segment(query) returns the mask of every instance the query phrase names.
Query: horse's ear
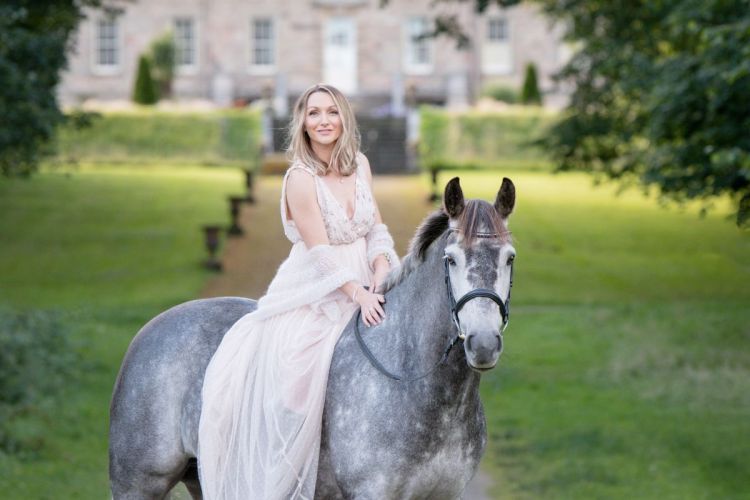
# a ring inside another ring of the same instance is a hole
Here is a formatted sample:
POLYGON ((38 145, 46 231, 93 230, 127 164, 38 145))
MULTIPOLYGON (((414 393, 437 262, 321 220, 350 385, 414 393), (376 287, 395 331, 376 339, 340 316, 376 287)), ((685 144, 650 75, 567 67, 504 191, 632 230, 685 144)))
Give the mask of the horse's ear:
POLYGON ((443 209, 451 218, 455 218, 463 212, 465 206, 464 197, 459 181, 459 177, 455 177, 449 181, 446 187, 443 199, 443 209))
POLYGON ((515 203, 515 187, 513 183, 510 179, 504 177, 495 201, 494 206, 501 218, 505 219, 512 213, 515 203))

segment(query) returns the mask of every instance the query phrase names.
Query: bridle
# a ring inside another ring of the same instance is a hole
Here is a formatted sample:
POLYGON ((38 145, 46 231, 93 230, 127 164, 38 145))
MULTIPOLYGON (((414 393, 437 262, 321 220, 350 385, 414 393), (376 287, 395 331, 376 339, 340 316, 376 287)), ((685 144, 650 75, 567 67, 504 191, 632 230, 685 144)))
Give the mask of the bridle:
MULTIPOLYGON (((509 322, 511 293, 513 284, 513 262, 511 266, 510 280, 507 300, 503 301, 494 290, 485 288, 479 288, 473 289, 466 293, 457 302, 455 299, 450 276, 448 259, 446 255, 444 258, 445 276, 445 282, 451 307, 451 316, 458 331, 458 338, 464 340, 465 334, 461 327, 458 315, 460 311, 469 301, 480 297, 489 298, 498 305, 502 319, 502 326, 500 331, 501 335, 507 327, 509 322)), ((478 232, 473 236, 481 238, 494 238, 500 236, 496 233, 488 233, 478 232)), ((451 229, 453 232, 458 230, 451 229)))
MULTIPOLYGON (((469 301, 481 297, 488 298, 498 305, 502 317, 501 336, 509 323, 511 291, 513 284, 513 263, 511 263, 511 270, 509 287, 507 300, 503 301, 494 290, 483 288, 472 289, 456 301, 453 292, 447 256, 444 256, 444 278, 451 309, 451 316, 457 331, 457 335, 453 337, 444 351, 442 358, 428 371, 420 375, 408 378, 392 373, 381 364, 365 343, 361 335, 359 325, 361 318, 361 309, 358 310, 354 331, 357 342, 364 355, 377 370, 387 377, 400 382, 412 382, 426 377, 434 372, 442 363, 446 361, 454 345, 465 339, 465 334, 461 327, 458 313, 469 301)), ((496 238, 501 235, 494 233, 485 233, 479 232, 473 236, 483 238, 496 238)), ((455 228, 450 231, 457 231, 455 228)))

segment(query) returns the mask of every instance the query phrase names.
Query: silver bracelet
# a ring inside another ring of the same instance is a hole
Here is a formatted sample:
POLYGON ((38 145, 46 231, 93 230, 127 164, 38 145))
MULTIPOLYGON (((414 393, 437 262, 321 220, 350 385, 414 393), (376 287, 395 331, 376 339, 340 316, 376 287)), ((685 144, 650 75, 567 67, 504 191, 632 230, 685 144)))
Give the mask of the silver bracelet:
POLYGON ((389 267, 392 263, 392 261, 390 253, 386 252, 381 253, 381 255, 384 256, 384 257, 389 265, 389 267))

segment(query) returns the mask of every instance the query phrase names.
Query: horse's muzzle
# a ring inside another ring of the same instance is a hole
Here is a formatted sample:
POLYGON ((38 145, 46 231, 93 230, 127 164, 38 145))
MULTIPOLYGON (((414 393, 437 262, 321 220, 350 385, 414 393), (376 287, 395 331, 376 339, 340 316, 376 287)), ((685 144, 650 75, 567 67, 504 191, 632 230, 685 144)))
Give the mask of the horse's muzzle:
POLYGON ((467 333, 464 343, 464 348, 469 366, 478 371, 486 371, 495 367, 503 348, 503 341, 502 336, 498 331, 492 332, 478 332, 467 333))

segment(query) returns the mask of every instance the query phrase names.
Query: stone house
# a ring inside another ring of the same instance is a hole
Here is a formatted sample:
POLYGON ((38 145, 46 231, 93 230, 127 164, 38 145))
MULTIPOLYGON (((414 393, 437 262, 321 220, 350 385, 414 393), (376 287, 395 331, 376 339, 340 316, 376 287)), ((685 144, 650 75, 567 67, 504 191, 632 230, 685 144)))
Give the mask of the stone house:
POLYGON ((155 38, 170 30, 176 39, 178 67, 173 87, 177 99, 208 99, 221 106, 273 96, 277 115, 285 115, 291 101, 312 83, 325 82, 335 85, 352 98, 360 113, 400 116, 406 102, 426 102, 461 105, 473 102, 486 86, 501 84, 520 88, 527 62, 536 64, 542 90, 547 94, 548 102, 565 98, 551 78, 568 56, 566 46, 560 40, 560 32, 532 6, 524 4, 506 10, 493 7, 481 16, 473 11, 472 2, 435 2, 431 0, 391 0, 382 8, 378 0, 137 0, 120 4, 123 10, 114 16, 103 11, 91 11, 77 33, 76 48, 58 91, 63 104, 78 104, 91 97, 99 100, 130 99, 139 56, 155 38), (454 41, 446 38, 426 39, 418 37, 429 30, 433 18, 438 14, 455 13, 474 42, 469 49, 458 50, 454 41))

